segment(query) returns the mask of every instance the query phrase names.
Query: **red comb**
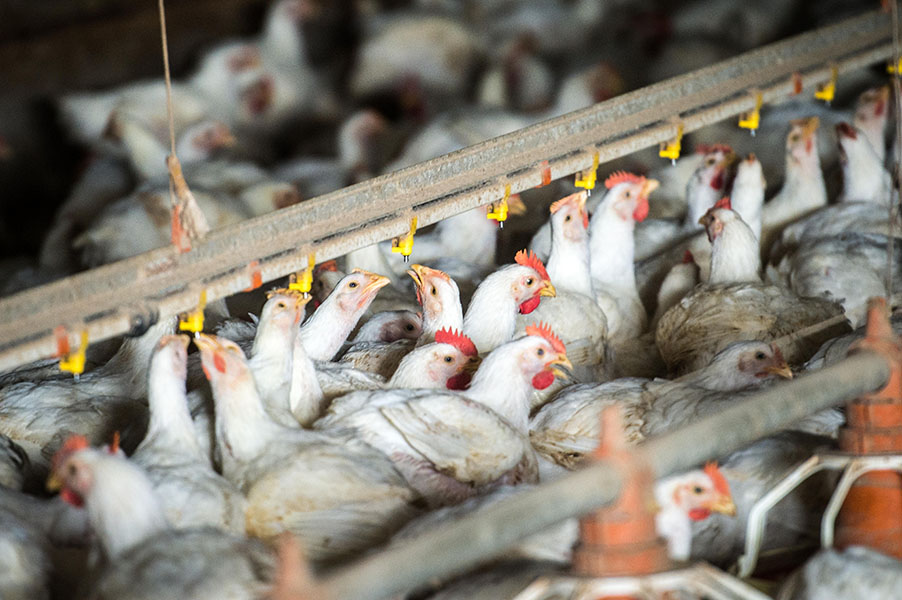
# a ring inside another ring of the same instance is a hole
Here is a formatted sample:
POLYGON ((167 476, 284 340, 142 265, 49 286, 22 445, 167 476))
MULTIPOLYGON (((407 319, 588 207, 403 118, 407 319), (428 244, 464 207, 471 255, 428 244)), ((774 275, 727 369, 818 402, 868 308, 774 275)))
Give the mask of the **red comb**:
POLYGON ((732 210, 730 197, 727 196, 720 199, 714 204, 713 208, 725 209, 732 210))
POLYGON ((319 264, 315 269, 316 274, 326 271, 338 272, 337 264, 335 260, 329 260, 319 264))
POLYGON ((56 453, 55 453, 51 461, 51 469, 53 470, 65 460, 70 455, 78 451, 91 447, 86 437, 82 435, 70 435, 56 453))
POLYGON ((730 495, 730 491, 728 482, 719 469, 717 464, 713 462, 710 462, 705 465, 704 470, 705 474, 711 479, 715 489, 722 494, 726 495, 730 495))
POLYGON ((477 356, 478 352, 476 347, 472 340, 461 332, 450 328, 444 328, 436 332, 435 337, 435 342, 449 344, 453 346, 467 356, 477 356))
POLYGON ((608 177, 605 181, 605 187, 609 189, 623 182, 642 183, 646 177, 623 171, 617 171, 608 176, 608 177))
POLYGON ((515 254, 515 262, 520 265, 532 268, 541 276, 544 281, 549 281, 550 278, 542 262, 533 251, 521 250, 515 254))
POLYGON ((554 350, 559 353, 565 353, 566 349, 564 343, 555 334, 547 323, 539 322, 538 324, 534 324, 526 327, 524 332, 528 335, 540 336, 549 342, 554 350))
POLYGON ((699 154, 707 154, 717 152, 721 152, 727 154, 733 153, 732 147, 726 144, 718 143, 716 144, 700 144, 695 147, 695 152, 699 154))
POLYGON ((579 204, 585 204, 587 193, 586 191, 580 191, 553 202, 550 207, 550 213, 554 214, 563 206, 570 203, 579 204))

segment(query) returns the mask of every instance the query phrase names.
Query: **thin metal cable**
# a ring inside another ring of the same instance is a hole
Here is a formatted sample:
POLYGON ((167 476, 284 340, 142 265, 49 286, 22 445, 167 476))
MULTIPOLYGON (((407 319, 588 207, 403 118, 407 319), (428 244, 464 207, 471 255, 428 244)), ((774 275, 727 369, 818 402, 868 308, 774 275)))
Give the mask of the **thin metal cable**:
POLYGON ((899 208, 899 187, 902 180, 902 87, 898 70, 900 62, 899 8, 897 0, 892 0, 891 5, 893 48, 893 65, 897 71, 891 76, 895 105, 895 149, 898 154, 895 158, 893 172, 893 178, 889 202, 889 217, 887 247, 887 264, 886 281, 887 299, 892 304, 895 236, 895 218, 899 208))
POLYGON ((171 153, 174 157, 176 153, 173 110, 172 105, 170 68, 169 64, 168 43, 165 17, 164 0, 158 0, 161 34, 162 52, 163 56, 166 96, 171 153))

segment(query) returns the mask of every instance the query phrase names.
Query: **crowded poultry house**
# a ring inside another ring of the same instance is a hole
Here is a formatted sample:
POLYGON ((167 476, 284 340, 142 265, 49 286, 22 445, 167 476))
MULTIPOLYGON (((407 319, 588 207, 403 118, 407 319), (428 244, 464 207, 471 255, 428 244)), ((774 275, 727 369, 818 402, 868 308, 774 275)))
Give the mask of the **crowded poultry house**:
MULTIPOLYGON (((258 240, 239 293, 223 292, 198 266, 189 290, 193 305, 155 310, 137 290, 155 275, 149 266, 109 300, 143 309, 126 329, 89 339, 85 323, 43 323, 58 350, 0 363, 0 600, 147 599, 407 600, 661 598, 889 599, 902 597, 902 319, 893 312, 902 289, 902 231, 898 203, 902 135, 896 2, 664 0, 282 0, 211 3, 163 0, 146 5, 76 2, 87 13, 67 30, 124 23, 135 10, 155 44, 142 50, 149 65, 119 66, 118 75, 62 78, 36 54, 28 78, 13 70, 0 100, 1 307, 67 285, 132 264, 189 260, 260 223, 311 215, 298 235, 329 237, 340 193, 381 193, 397 206, 403 230, 317 253, 294 247, 292 268, 266 269, 270 248, 258 240), (835 35, 874 22, 888 37, 859 62, 827 56, 818 71, 752 87, 730 100, 743 106, 695 127, 689 107, 664 115, 658 140, 609 152, 602 134, 579 168, 563 172, 541 162, 529 186, 512 176, 489 198, 486 175, 453 173, 482 199, 435 216, 429 205, 452 196, 393 194, 385 178, 499 138, 515 149, 517 135, 601 109, 673 77, 713 76, 731 58, 754 62, 757 49, 825 27, 835 35), (732 429, 709 427, 696 439, 715 453, 664 472, 642 449, 738 407, 779 397, 801 405, 805 380, 820 381, 858 355, 884 356, 894 376, 731 443, 732 429), (573 498, 598 466, 612 465, 620 478, 580 511, 573 498), (234 28, 210 17, 216 35, 203 37, 178 18, 234 11, 234 28), (484 529, 459 545, 443 544, 440 536, 483 517, 484 529), (542 507, 542 516, 523 510, 502 520, 505 506, 542 507), (855 518, 871 523, 867 536, 848 533, 855 518), (841 469, 852 460, 864 485, 841 469)), ((0 49, 50 47, 60 23, 41 31, 39 12, 0 1, 13 23, 0 28, 0 49)), ((124 31, 107 39, 96 64, 113 65, 124 31)), ((388 212, 374 201, 357 207, 373 229, 388 212)), ((0 354, 16 352, 17 337, 1 333, 0 354)))

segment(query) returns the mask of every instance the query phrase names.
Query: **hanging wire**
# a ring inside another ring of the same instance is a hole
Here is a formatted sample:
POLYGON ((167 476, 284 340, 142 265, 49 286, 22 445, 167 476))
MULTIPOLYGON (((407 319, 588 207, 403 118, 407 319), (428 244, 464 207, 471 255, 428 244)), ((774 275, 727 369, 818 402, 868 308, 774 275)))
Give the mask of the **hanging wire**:
POLYGON ((886 286, 888 301, 892 303, 895 236, 895 220, 898 214, 900 203, 898 199, 900 194, 900 183, 902 183, 902 87, 898 70, 902 56, 900 51, 899 12, 898 0, 891 0, 890 5, 892 22, 893 52, 892 64, 896 67, 895 72, 891 76, 894 100, 895 132, 895 145, 897 155, 894 159, 889 207, 889 223, 888 228, 886 286))
POLYGON ((170 68, 169 63, 168 44, 165 15, 164 0, 158 0, 159 13, 161 32, 161 38, 164 67, 166 98, 168 121, 171 154, 175 156, 176 150, 174 123, 174 118, 172 105, 170 68))

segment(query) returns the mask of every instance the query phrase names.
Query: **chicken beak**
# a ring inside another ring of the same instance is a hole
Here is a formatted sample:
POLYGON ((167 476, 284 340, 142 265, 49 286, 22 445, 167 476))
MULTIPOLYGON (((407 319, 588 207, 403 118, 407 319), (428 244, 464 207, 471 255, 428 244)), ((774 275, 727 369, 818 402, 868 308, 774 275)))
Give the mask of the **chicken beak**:
POLYGON ((508 213, 512 216, 521 216, 527 214, 527 207, 521 198, 519 194, 512 194, 508 199, 508 213))
POLYGON ((405 272, 414 280, 415 284, 418 289, 422 287, 425 279, 426 274, 425 271, 426 267, 422 265, 418 264, 413 264, 410 269, 405 272))
POLYGON ((710 507, 710 510, 728 516, 735 516, 737 512, 735 504, 730 495, 720 495, 710 507))
POLYGON ((461 370, 466 373, 473 374, 476 372, 481 364, 481 358, 477 356, 469 358, 463 366, 461 370))
POLYGON ((198 333, 194 340, 195 344, 201 352, 215 350, 219 345, 217 341, 209 335, 202 333, 198 333))
POLYGON ((660 186, 660 181, 653 179, 646 179, 642 186, 640 192, 640 196, 647 199, 650 194, 660 186))
POLYGON ((61 490, 63 486, 63 482, 61 478, 55 472, 51 472, 47 480, 46 485, 47 490, 51 492, 57 492, 61 490))
POLYGON ((391 281, 388 277, 364 271, 360 271, 368 276, 369 281, 364 285, 361 291, 363 299, 372 297, 382 288, 389 284, 391 281))
POLYGON ((573 366, 568 357, 562 353, 549 363, 550 370, 556 377, 567 380, 571 379, 573 366))
POLYGON ((539 293, 540 296, 551 297, 556 297, 556 289, 549 280, 544 281, 539 293))
POLYGON ((791 369, 787 363, 783 362, 781 364, 769 366, 764 369, 765 373, 772 374, 785 379, 793 379, 793 373, 791 369))

